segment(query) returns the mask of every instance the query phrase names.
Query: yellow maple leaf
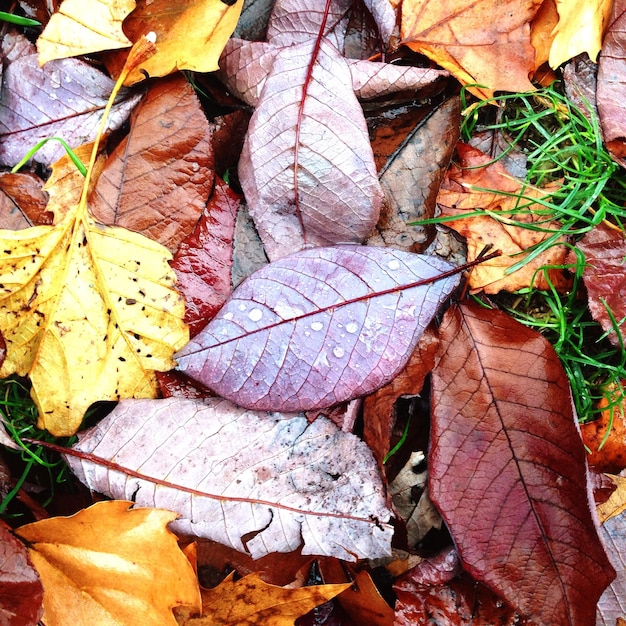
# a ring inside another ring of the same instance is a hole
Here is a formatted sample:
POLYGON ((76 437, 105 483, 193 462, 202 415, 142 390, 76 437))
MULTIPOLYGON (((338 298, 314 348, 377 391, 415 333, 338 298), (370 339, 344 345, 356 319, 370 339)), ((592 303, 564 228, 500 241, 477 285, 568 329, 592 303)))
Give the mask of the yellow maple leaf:
POLYGON ((307 613, 317 606, 335 597, 350 587, 352 583, 320 585, 291 589, 265 583, 258 574, 253 573, 237 581, 233 580, 232 574, 214 589, 202 589, 203 616, 195 617, 187 610, 177 610, 178 623, 184 626, 292 626, 297 618, 307 613))
POLYGON ((122 31, 122 21, 135 7, 135 0, 64 0, 58 11, 54 13, 37 41, 40 65, 44 65, 47 61, 108 50, 130 47, 132 43, 122 31))
POLYGON ((178 516, 174 513, 160 509, 130 509, 134 503, 123 501, 107 501, 98 503, 70 517, 51 518, 20 527, 14 533, 29 543, 30 556, 42 580, 44 588, 44 621, 47 626, 94 626, 116 624, 140 624, 144 626, 176 625, 172 607, 188 606, 199 612, 201 604, 198 582, 192 567, 177 545, 177 539, 167 528, 167 524, 178 516))
POLYGON ((124 84, 130 85, 145 79, 147 75, 151 77, 158 77, 166 75, 176 70, 189 70, 201 72, 210 72, 218 69, 218 61, 223 49, 236 26, 243 4, 243 0, 238 0, 229 7, 229 3, 216 0, 180 0, 176 3, 169 0, 138 0, 137 7, 125 22, 125 31, 132 40, 153 31, 156 35, 157 53, 132 71, 124 84))
POLYGON ((481 85, 485 87, 470 87, 469 91, 482 98, 491 98, 494 91, 528 91, 534 89, 528 75, 535 69, 535 52, 530 42, 530 24, 542 0, 461 0, 451 3, 434 0, 402 0, 401 43, 427 56, 454 75, 462 83, 468 85, 481 85))
MULTIPOLYGON (((174 367, 173 354, 188 341, 188 330, 183 321, 184 301, 174 288, 175 274, 168 264, 172 254, 157 242, 122 228, 100 225, 89 214, 86 198, 97 155, 96 140, 79 202, 65 212, 60 210, 58 198, 53 201, 57 223, 53 226, 40 226, 19 231, 0 230, 0 329, 7 346, 6 358, 0 369, 0 377, 16 374, 29 377, 32 383, 31 394, 39 410, 38 426, 57 436, 69 436, 77 430, 88 407, 96 401, 156 397, 155 371, 165 371, 174 367)), ((126 73, 126 69, 113 92, 103 118, 100 135, 116 93, 126 73)), ((76 185, 70 179, 66 198, 75 198, 76 185)), ((143 52, 130 53, 134 63, 146 57, 143 52)))
POLYGON ((553 32, 553 38, 549 58, 549 63, 552 68, 556 68, 566 61, 586 51, 591 60, 595 61, 602 46, 604 30, 608 23, 613 0, 556 0, 556 7, 560 19, 553 32))

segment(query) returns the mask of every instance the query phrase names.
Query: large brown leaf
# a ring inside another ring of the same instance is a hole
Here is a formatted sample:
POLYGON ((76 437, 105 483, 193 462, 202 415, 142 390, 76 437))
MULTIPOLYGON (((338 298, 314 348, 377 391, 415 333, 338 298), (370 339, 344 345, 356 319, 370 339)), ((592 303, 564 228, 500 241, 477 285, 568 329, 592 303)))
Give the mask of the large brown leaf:
POLYGON ((218 398, 201 401, 171 399, 150 401, 122 401, 110 415, 80 436, 75 448, 115 462, 128 469, 181 486, 184 490, 152 483, 84 460, 68 457, 68 462, 80 480, 91 488, 115 498, 132 498, 140 505, 164 507, 178 512, 184 517, 172 525, 179 532, 213 539, 258 558, 272 552, 291 552, 303 543, 303 554, 321 554, 351 560, 389 556, 392 532, 382 484, 373 458, 367 446, 355 436, 339 430, 328 419, 320 418, 310 425, 303 415, 292 416, 276 413, 251 412, 218 398))
POLYGON ((457 284, 457 276, 437 277, 453 268, 442 259, 383 248, 349 245, 306 250, 275 261, 257 271, 236 289, 219 313, 176 357, 181 370, 221 395, 242 406, 262 410, 296 411, 323 408, 367 394, 390 381, 404 367, 426 326, 457 284))
POLYGON ((204 208, 213 184, 213 152, 211 142, 212 129, 192 88, 184 77, 180 74, 155 84, 137 106, 131 117, 129 134, 117 147, 107 161, 89 201, 92 214, 102 223, 120 226, 143 234, 159 242, 174 252, 180 243, 194 228, 204 208))
MULTIPOLYGON (((63 138, 72 148, 93 140, 105 106, 113 87, 113 81, 100 71, 86 62, 75 59, 64 59, 47 63, 44 68, 40 68, 34 47, 22 35, 8 34, 2 40, 2 51, 4 67, 0 97, 0 165, 12 166, 22 159, 28 150, 41 140, 56 136, 63 138)), ((118 128, 125 120, 141 95, 127 91, 113 108, 107 123, 106 132, 118 128)), ((53 141, 48 143, 34 155, 33 160, 49 165, 66 153, 58 142, 53 141)))
POLYGON ((586 481, 585 453, 575 421, 567 378, 550 344, 542 337, 501 312, 482 308, 475 304, 462 304, 447 311, 442 324, 440 357, 433 373, 433 410, 429 483, 430 493, 448 525, 466 570, 506 599, 521 613, 543 625, 593 626, 597 599, 615 575, 598 538, 586 481))

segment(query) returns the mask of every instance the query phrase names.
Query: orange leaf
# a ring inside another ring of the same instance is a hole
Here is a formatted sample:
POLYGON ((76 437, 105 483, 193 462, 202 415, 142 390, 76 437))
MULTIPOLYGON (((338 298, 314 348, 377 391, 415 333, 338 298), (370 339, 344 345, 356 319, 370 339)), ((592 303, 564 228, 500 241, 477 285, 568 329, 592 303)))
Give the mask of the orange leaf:
POLYGON ((351 583, 341 584, 312 586, 295 589, 279 587, 265 583, 255 572, 235 582, 230 576, 214 589, 202 589, 203 611, 202 617, 194 617, 186 610, 177 611, 179 624, 185 626, 293 626, 295 619, 307 613, 317 606, 333 598, 349 587, 351 583))
POLYGON ((540 5, 542 0, 461 0, 451 3, 434 0, 404 0, 402 7, 401 41, 414 50, 424 54, 449 71, 463 84, 478 85, 483 87, 470 87, 470 91, 481 98, 491 98, 494 91, 502 90, 515 92, 528 91, 534 89, 528 78, 535 68, 535 52, 530 42, 530 24, 540 5))
MULTIPOLYGON (((560 226, 557 222, 544 222, 545 217, 526 211, 543 208, 533 203, 531 199, 545 197, 554 187, 538 189, 525 186, 523 182, 512 177, 499 162, 490 163, 491 159, 479 151, 465 144, 458 144, 457 149, 460 159, 460 167, 451 168, 437 199, 443 217, 460 216, 479 209, 499 213, 514 210, 520 204, 524 210, 515 214, 504 213, 501 221, 488 215, 462 217, 445 223, 467 239, 469 261, 476 259, 486 245, 490 244, 501 250, 503 254, 474 268, 470 275, 469 284, 472 290, 493 294, 503 290, 514 291, 531 285, 538 289, 547 289, 548 285, 543 271, 536 271, 544 265, 564 265, 568 250, 562 245, 553 246, 513 273, 506 274, 508 268, 524 259, 529 254, 525 251, 547 238, 552 234, 507 223, 507 219, 530 224, 541 222, 541 228, 556 229, 560 226), (523 195, 522 200, 516 195, 523 195), (487 189, 495 191, 481 191, 487 189)), ((569 286, 569 277, 559 270, 548 270, 548 274, 553 285, 558 289, 569 286)))
POLYGON ((178 605, 189 605, 199 610, 200 600, 197 579, 189 562, 177 546, 176 538, 167 528, 167 523, 176 518, 176 514, 162 509, 128 509, 133 503, 124 501, 107 501, 98 503, 70 517, 57 517, 22 526, 14 532, 30 544, 30 556, 44 584, 44 609, 46 626, 64 625, 91 626, 118 624, 141 624, 145 626, 176 625, 171 608, 178 605))

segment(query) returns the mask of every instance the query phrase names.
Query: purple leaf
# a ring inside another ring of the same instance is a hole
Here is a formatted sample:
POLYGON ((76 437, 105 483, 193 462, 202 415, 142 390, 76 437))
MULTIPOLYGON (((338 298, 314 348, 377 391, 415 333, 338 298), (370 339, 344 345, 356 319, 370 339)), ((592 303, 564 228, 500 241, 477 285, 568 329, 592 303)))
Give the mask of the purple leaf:
POLYGON ((180 369, 221 395, 244 407, 287 412, 322 408, 370 393, 390 380, 403 368, 426 326, 458 282, 457 276, 436 279, 453 267, 440 259, 384 248, 345 245, 327 248, 309 249, 278 260, 258 270, 239 286, 215 318, 177 356, 180 369))

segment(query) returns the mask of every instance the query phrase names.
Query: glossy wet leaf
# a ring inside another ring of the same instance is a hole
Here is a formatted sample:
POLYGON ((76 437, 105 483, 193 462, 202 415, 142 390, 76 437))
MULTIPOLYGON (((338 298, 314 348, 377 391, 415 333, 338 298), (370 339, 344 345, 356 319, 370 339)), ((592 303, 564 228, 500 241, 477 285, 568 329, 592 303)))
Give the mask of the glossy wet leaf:
POLYGON ((176 518, 176 514, 166 510, 130 508, 133 502, 108 501, 98 503, 71 516, 50 518, 20 527, 15 533, 29 544, 29 551, 45 586, 44 600, 45 624, 51 626, 94 624, 126 624, 139 623, 149 626, 176 625, 171 608, 180 605, 187 605, 200 610, 199 590, 196 576, 189 562, 179 548, 175 535, 168 530, 167 523, 176 518))
POLYGON ((390 381, 405 365, 425 328, 458 283, 457 276, 436 280, 441 273, 451 269, 450 265, 438 258, 418 255, 390 249, 349 245, 306 250, 278 260, 257 271, 236 289, 218 314, 176 357, 179 369, 221 395, 242 406, 263 410, 298 411, 325 407, 370 393, 390 381))
POLYGON ((95 427, 81 434, 75 448, 115 462, 124 467, 196 492, 155 484, 93 463, 68 456, 67 461, 78 478, 91 488, 115 498, 132 498, 140 505, 161 507, 176 511, 184 518, 171 525, 177 532, 212 539, 258 558, 272 552, 291 552, 303 544, 303 554, 331 555, 347 560, 382 557, 389 554, 392 532, 382 484, 373 458, 367 446, 355 436, 341 431, 324 417, 309 425, 304 416, 247 411, 223 399, 211 398, 204 402, 172 398, 165 400, 123 401, 95 427))
POLYGON ((63 4, 51 17, 37 41, 40 66, 52 60, 109 50, 129 47, 133 44, 123 33, 122 22, 135 7, 135 0, 64 0, 63 4))
POLYGON ((594 625, 596 602, 614 575, 598 536, 586 481, 585 453, 575 421, 567 378, 552 348, 543 337, 500 312, 469 303, 452 307, 442 322, 440 358, 433 372, 433 400, 429 484, 430 494, 449 527, 466 570, 475 578, 492 588, 522 614, 539 623, 572 626, 594 625))

